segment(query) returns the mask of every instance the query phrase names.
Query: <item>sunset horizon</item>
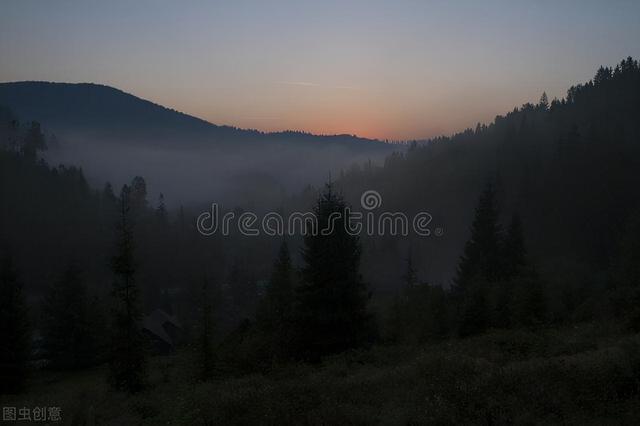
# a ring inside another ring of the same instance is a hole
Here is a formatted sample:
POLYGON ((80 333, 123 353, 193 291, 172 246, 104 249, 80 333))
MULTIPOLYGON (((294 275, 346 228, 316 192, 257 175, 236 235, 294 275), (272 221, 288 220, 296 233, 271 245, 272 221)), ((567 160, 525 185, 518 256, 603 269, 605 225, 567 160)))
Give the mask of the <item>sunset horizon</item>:
POLYGON ((0 19, 0 54, 13 59, 0 68, 0 81, 42 80, 74 83, 91 82, 108 85, 217 124, 269 131, 297 130, 320 134, 354 134, 364 137, 395 140, 425 139, 454 133, 493 120, 495 116, 527 102, 536 102, 544 91, 550 99, 564 97, 569 87, 592 77, 586 72, 630 56, 640 56, 640 34, 634 18, 640 15, 640 5, 623 1, 610 8, 595 2, 581 3, 579 15, 571 3, 540 5, 494 2, 485 3, 405 2, 395 9, 383 2, 331 2, 323 6, 284 1, 271 4, 255 2, 191 4, 187 5, 115 2, 91 7, 78 4, 61 15, 52 3, 8 2, 0 19), (615 40, 615 48, 603 47, 604 40, 615 40))

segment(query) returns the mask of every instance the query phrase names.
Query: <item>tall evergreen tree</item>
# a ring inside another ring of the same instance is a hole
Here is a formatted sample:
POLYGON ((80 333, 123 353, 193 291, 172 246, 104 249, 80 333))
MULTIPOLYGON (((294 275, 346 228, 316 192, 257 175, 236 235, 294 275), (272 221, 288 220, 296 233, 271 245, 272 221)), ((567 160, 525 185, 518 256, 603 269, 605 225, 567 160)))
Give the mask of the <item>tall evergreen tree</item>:
POLYGON ((456 292, 464 293, 473 284, 474 280, 482 279, 492 283, 503 276, 500 246, 501 240, 501 228, 498 221, 499 213, 496 205, 495 194, 492 183, 488 183, 479 198, 471 228, 471 236, 465 245, 463 254, 460 259, 456 277, 454 283, 456 292))
POLYGON ((200 376, 202 380, 208 380, 213 374, 215 360, 213 350, 213 310, 211 290, 207 279, 205 278, 202 283, 200 306, 200 313, 198 322, 199 336, 198 342, 200 371, 200 376))
POLYGON ((315 209, 318 225, 318 232, 308 231, 304 238, 303 258, 305 263, 302 273, 303 281, 297 289, 296 295, 297 303, 295 317, 295 322, 297 329, 295 334, 297 355, 302 358, 315 361, 328 354, 336 353, 366 344, 373 336, 374 329, 371 314, 367 311, 368 293, 359 271, 359 266, 361 250, 359 238, 348 233, 345 226, 345 203, 342 197, 335 193, 329 183, 319 197, 315 209), (332 230, 329 226, 330 217, 334 218, 332 230))
POLYGON ((147 189, 146 182, 144 178, 140 176, 134 177, 128 190, 129 194, 129 208, 134 217, 140 214, 146 208, 148 204, 147 197, 147 189))
POLYGON ((544 322, 546 314, 546 301, 544 288, 539 276, 535 270, 529 263, 527 259, 524 237, 523 225, 519 215, 514 212, 503 243, 503 274, 502 279, 496 289, 498 294, 495 306, 495 325, 499 327, 507 327, 519 324, 527 326, 538 325, 544 322))
POLYGON ((156 218, 158 221, 160 225, 166 225, 168 221, 168 214, 166 208, 164 199, 164 195, 161 193, 159 196, 158 202, 158 206, 156 208, 155 212, 156 218))
POLYGON ((525 272, 526 266, 526 254, 524 240, 522 223, 519 215, 514 212, 502 245, 502 254, 503 274, 502 279, 493 287, 493 315, 492 322, 494 327, 501 328, 507 328, 513 325, 515 320, 516 308, 514 305, 514 299, 516 287, 522 284, 520 279, 525 272))
POLYGON ((488 302, 488 294, 493 284, 503 277, 503 263, 501 257, 501 229, 498 222, 499 214, 496 204, 495 192, 491 183, 487 183, 478 201, 471 229, 471 237, 465 245, 464 251, 461 257, 454 285, 454 292, 459 308, 459 335, 470 335, 480 332, 489 325, 490 317, 488 302))
POLYGON ((37 152, 46 149, 46 144, 44 135, 41 130, 40 123, 33 121, 27 131, 21 149, 24 156, 30 159, 35 160, 37 152))
POLYGON ((15 393, 23 390, 26 381, 27 367, 30 348, 30 328, 27 309, 21 283, 19 279, 11 258, 6 254, 0 261, 0 339, 2 343, 0 347, 0 394, 15 393))
POLYGON ((101 337, 98 328, 99 324, 92 320, 92 313, 89 309, 86 286, 79 270, 75 265, 71 264, 60 278, 50 287, 43 304, 43 345, 47 357, 51 362, 51 366, 57 368, 77 368, 93 364, 99 356, 97 352, 99 344, 96 340, 101 337))
POLYGON ((538 106, 541 109, 545 111, 548 110, 549 106, 549 103, 548 98, 546 92, 543 92, 540 99, 538 106))
POLYGON ((273 270, 266 292, 266 301, 269 320, 278 327, 283 326, 290 318, 293 301, 293 282, 292 277, 293 271, 288 246, 284 240, 280 247, 277 260, 275 262, 273 270))
POLYGON ((134 249, 133 226, 130 215, 130 189, 126 184, 122 190, 120 198, 120 215, 117 227, 118 235, 117 250, 116 254, 112 259, 111 265, 115 278, 113 288, 113 295, 115 299, 115 305, 113 315, 113 332, 112 353, 110 365, 112 383, 116 388, 134 392, 142 388, 145 381, 145 369, 146 365, 144 339, 139 324, 141 316, 138 300, 138 291, 135 281, 136 267, 134 257, 134 249))
POLYGON ((293 277, 293 269, 287 243, 282 241, 266 291, 259 313, 259 325, 270 340, 271 346, 270 352, 273 357, 282 358, 289 355, 294 294, 293 277))

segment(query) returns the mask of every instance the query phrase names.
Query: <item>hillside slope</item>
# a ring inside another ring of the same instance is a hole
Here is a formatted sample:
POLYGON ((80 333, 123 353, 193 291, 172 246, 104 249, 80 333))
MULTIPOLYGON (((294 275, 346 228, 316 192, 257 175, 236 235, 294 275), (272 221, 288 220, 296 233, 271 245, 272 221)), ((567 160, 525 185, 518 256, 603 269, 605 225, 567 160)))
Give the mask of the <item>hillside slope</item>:
POLYGON ((318 183, 356 162, 381 160, 399 147, 382 142, 348 135, 319 136, 293 131, 269 133, 216 125, 133 96, 111 87, 99 85, 37 82, 0 83, 0 106, 9 107, 20 121, 39 121, 47 134, 55 134, 56 140, 45 155, 51 164, 61 163, 82 166, 90 182, 98 187, 108 180, 118 186, 137 175, 145 176, 155 197, 161 191, 166 195, 169 203, 208 202, 212 199, 233 199, 237 202, 254 202, 256 198, 279 202, 284 191, 297 190, 307 183, 318 183))

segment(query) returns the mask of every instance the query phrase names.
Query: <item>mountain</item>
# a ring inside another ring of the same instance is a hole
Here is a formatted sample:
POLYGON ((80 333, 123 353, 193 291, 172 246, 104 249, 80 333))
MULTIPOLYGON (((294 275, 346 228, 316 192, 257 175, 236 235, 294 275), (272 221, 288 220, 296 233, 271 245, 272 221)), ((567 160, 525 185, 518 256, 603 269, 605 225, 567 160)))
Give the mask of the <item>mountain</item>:
POLYGON ((56 135, 45 158, 52 164, 62 163, 82 166, 90 182, 95 186, 110 181, 117 185, 127 182, 135 175, 144 175, 153 192, 163 192, 171 202, 203 202, 211 199, 234 198, 235 202, 251 202, 256 198, 281 197, 284 192, 299 189, 307 183, 319 183, 353 164, 369 160, 380 161, 400 146, 349 135, 320 136, 294 131, 270 133, 217 125, 153 103, 111 87, 95 84, 78 84, 39 82, 0 83, 0 105, 10 108, 20 121, 38 121, 47 134, 56 135))
POLYGON ((337 144, 363 151, 389 150, 389 146, 383 142, 349 135, 337 135, 321 136, 291 131, 269 133, 226 126, 220 126, 140 98, 109 86, 90 83, 27 82, 0 83, 0 105, 8 107, 22 120, 38 121, 55 133, 60 135, 81 133, 89 137, 112 137, 121 140, 135 140, 147 143, 164 145, 203 143, 255 143, 267 141, 294 141, 298 143, 312 143, 337 144))

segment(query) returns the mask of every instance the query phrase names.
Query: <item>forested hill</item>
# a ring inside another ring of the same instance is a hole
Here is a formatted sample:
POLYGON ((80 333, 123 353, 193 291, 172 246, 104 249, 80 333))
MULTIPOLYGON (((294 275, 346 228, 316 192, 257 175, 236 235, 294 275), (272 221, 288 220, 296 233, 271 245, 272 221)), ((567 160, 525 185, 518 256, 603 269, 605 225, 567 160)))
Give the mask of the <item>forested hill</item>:
MULTIPOLYGON (((629 57, 614 68, 600 68, 592 81, 569 88, 565 100, 550 100, 544 95, 538 104, 526 104, 503 116, 498 116, 493 123, 476 127, 450 137, 439 138, 414 145, 405 155, 397 154, 388 157, 383 167, 351 171, 339 182, 355 205, 363 189, 378 189, 383 197, 385 210, 410 212, 425 210, 434 215, 434 223, 444 228, 444 237, 415 240, 412 249, 422 279, 447 285, 454 276, 458 258, 467 240, 477 198, 488 180, 496 187, 502 222, 505 227, 512 214, 518 212, 523 219, 526 239, 530 254, 549 279, 560 282, 603 283, 603 272, 613 267, 620 252, 619 248, 633 223, 640 201, 640 71, 638 62, 629 57)), ((399 242, 384 244, 377 241, 369 246, 366 257, 371 279, 384 285, 402 276, 408 246, 399 242), (389 247, 396 247, 397 256, 390 256, 389 247)))
MULTIPOLYGON (((429 212, 434 216, 433 225, 444 228, 444 235, 434 238, 405 238, 389 237, 363 238, 364 250, 362 273, 374 288, 396 289, 405 271, 409 244, 419 279, 447 286, 454 277, 458 259, 468 238, 477 198, 487 181, 492 181, 496 189, 502 224, 506 227, 512 214, 518 212, 522 218, 527 248, 533 263, 551 284, 578 285, 585 291, 603 284, 619 262, 624 248, 640 237, 635 234, 640 196, 640 70, 637 61, 629 59, 612 69, 602 67, 591 82, 570 88, 565 99, 548 101, 544 95, 539 103, 524 105, 486 125, 446 138, 441 138, 414 145, 407 153, 388 156, 383 166, 367 165, 363 168, 352 168, 336 182, 353 206, 359 206, 362 191, 373 188, 382 194, 384 211, 429 212)), ((110 200, 113 194, 97 196, 88 188, 80 172, 72 168, 52 170, 18 153, 4 153, 0 179, 2 194, 3 235, 18 248, 24 245, 23 266, 42 250, 42 262, 57 263, 49 254, 75 257, 39 243, 56 244, 64 238, 78 238, 77 253, 97 259, 96 269, 104 268, 108 250, 103 236, 96 242, 97 258, 84 244, 92 239, 82 238, 82 223, 88 234, 99 225, 109 235, 111 220, 100 222, 101 198, 110 200), (39 219, 27 217, 43 210, 53 212, 39 219)), ((23 125, 16 133, 10 128, 13 119, 8 116, 2 119, 4 144, 8 147, 13 139, 23 139, 31 130, 23 125)), ((270 261, 272 252, 256 247, 247 263, 263 269, 270 261)), ((308 209, 315 193, 292 202, 294 208, 308 209)), ((149 192, 152 205, 164 186, 149 192)), ((249 179, 241 183, 249 187, 260 180, 249 179)))
POLYGON ((347 135, 321 136, 292 131, 269 133, 215 125, 144 100, 110 87, 98 85, 37 82, 0 83, 0 106, 9 107, 21 122, 38 121, 47 133, 57 137, 49 143, 46 159, 51 164, 71 164, 82 167, 91 185, 99 188, 106 180, 118 187, 137 175, 144 176, 152 193, 164 192, 169 204, 188 203, 208 203, 213 199, 236 203, 249 203, 254 198, 269 198, 278 203, 283 192, 300 190, 307 183, 319 184, 327 177, 352 164, 369 160, 381 162, 391 152, 406 147, 347 135))
POLYGON ((37 121, 57 135, 80 134, 88 138, 111 139, 115 141, 134 141, 140 144, 158 144, 179 147, 187 147, 201 143, 216 144, 230 143, 241 144, 259 143, 272 140, 305 143, 337 144, 359 150, 389 149, 387 145, 379 141, 348 135, 319 136, 298 132, 286 132, 268 133, 212 124, 204 120, 164 107, 109 86, 86 83, 77 84, 27 81, 23 82, 0 83, 0 105, 8 107, 23 121, 37 121))
MULTIPOLYGON (((114 188, 108 183, 103 183, 101 190, 92 190, 81 169, 72 165, 51 166, 38 157, 49 141, 38 123, 20 123, 9 109, 0 108, 0 256, 9 256, 17 267, 28 298, 38 300, 44 290, 70 266, 78 268, 93 292, 106 297, 112 278, 109 268, 114 246, 120 188, 114 188)), ((201 256, 211 256, 215 241, 196 239, 192 216, 182 210, 169 212, 161 196, 148 194, 144 178, 135 175, 129 182, 132 199, 135 199, 136 256, 139 261, 140 287, 144 297, 156 298, 160 289, 188 281, 191 271, 202 271, 201 256), (201 243, 211 243, 206 250, 202 248, 201 243)), ((208 265, 218 265, 218 257, 206 260, 208 265)))

